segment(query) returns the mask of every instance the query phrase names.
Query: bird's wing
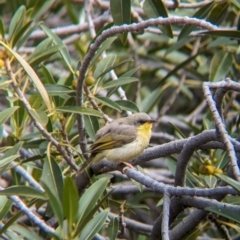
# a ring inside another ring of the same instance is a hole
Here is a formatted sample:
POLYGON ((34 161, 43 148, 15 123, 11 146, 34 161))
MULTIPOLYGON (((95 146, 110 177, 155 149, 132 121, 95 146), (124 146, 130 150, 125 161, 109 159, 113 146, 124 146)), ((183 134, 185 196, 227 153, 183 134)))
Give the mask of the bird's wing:
POLYGON ((136 128, 134 126, 124 125, 113 123, 106 126, 99 130, 96 136, 96 140, 91 146, 87 152, 90 153, 90 157, 81 165, 79 172, 83 172, 86 167, 96 160, 95 158, 98 154, 99 153, 105 150, 110 149, 121 147, 124 143, 125 144, 129 143, 135 140, 137 136, 136 128))
POLYGON ((89 150, 89 152, 94 153, 100 152, 104 150, 116 148, 120 147, 124 144, 130 143, 131 142, 136 139, 137 134, 134 126, 122 125, 118 125, 114 128, 111 128, 113 127, 107 129, 107 133, 105 130, 102 135, 101 132, 96 136, 97 140, 91 146, 89 150))

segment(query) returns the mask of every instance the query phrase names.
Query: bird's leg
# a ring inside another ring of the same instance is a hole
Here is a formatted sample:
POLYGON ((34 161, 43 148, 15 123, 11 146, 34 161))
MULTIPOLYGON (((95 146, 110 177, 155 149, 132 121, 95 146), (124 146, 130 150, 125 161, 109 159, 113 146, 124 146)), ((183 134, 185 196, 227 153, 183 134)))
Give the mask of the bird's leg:
POLYGON ((122 172, 124 175, 125 173, 125 171, 130 168, 135 169, 129 162, 122 162, 118 164, 118 170, 122 172), (122 167, 122 165, 127 165, 124 167, 122 167))

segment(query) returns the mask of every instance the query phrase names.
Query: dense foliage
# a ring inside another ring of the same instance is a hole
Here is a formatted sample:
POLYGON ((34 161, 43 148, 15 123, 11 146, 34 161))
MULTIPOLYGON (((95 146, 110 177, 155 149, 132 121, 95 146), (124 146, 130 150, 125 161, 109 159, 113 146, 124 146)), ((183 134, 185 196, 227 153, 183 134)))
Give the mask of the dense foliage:
POLYGON ((240 50, 239 44, 240 38, 240 2, 236 0, 170 2, 159 0, 84 0, 46 0, 2 0, 0 4, 0 169, 1 176, 0 187, 0 235, 2 239, 140 239, 237 239, 240 234, 240 196, 238 158, 240 153, 239 134, 240 50), (94 140, 97 129, 113 119, 136 112, 145 112, 158 121, 153 126, 151 144, 140 157, 131 162, 137 169, 128 169, 124 174, 116 170, 120 167, 105 161, 91 167, 96 176, 89 181, 88 173, 78 174, 79 165, 87 158, 87 149, 94 140))

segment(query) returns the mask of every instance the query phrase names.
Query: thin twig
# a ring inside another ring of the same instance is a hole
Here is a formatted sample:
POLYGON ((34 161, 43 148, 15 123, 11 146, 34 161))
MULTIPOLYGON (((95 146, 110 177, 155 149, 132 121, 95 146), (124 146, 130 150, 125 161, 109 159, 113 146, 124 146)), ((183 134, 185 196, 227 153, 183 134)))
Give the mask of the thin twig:
POLYGON ((170 194, 168 192, 164 192, 163 203, 162 221, 161 229, 162 233, 162 239, 165 240, 169 240, 169 217, 170 201, 170 194))

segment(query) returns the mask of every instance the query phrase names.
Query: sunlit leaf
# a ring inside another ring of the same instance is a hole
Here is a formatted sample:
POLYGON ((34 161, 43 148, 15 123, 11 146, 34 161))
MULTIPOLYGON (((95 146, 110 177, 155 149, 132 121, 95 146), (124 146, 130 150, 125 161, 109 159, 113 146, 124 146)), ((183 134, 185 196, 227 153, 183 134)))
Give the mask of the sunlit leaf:
MULTIPOLYGON (((110 0, 110 8, 111 14, 113 18, 114 24, 117 25, 129 24, 131 21, 131 1, 129 0, 120 0, 116 1, 114 0, 110 0)), ((127 39, 127 33, 124 33, 119 35, 120 39, 123 44, 125 44, 127 39)))
POLYGON ((66 47, 63 43, 61 39, 54 33, 48 28, 45 26, 41 25, 42 30, 48 35, 48 37, 52 39, 55 44, 56 45, 60 46, 61 49, 59 49, 60 53, 62 56, 66 64, 71 72, 74 73, 74 71, 71 66, 71 62, 69 53, 66 47), (65 47, 62 47, 63 46, 65 47))
POLYGON ((11 155, 13 156, 9 156, 5 158, 3 156, 0 160, 0 168, 2 168, 9 164, 9 163, 13 161, 19 157, 19 155, 11 155))
POLYGON ((136 112, 140 112, 138 107, 135 103, 128 100, 118 100, 116 101, 115 101, 123 110, 128 111, 136 112))
POLYGON ((136 78, 130 77, 120 77, 120 78, 116 80, 110 81, 103 85, 103 88, 106 89, 110 88, 119 87, 123 85, 138 81, 140 81, 136 78))
POLYGON ((117 37, 115 36, 116 37, 111 37, 105 40, 96 52, 92 59, 89 67, 90 67, 94 64, 95 64, 99 57, 113 42, 117 37))
POLYGON ((229 69, 231 68, 233 60, 233 58, 232 54, 224 51, 217 51, 214 55, 212 59, 210 67, 209 80, 213 82, 222 80, 226 77, 228 76, 229 69))
MULTIPOLYGON (((168 13, 164 3, 162 0, 145 0, 143 4, 143 9, 146 14, 149 18, 164 17, 168 18, 168 13)), ((165 34, 169 37, 172 38, 173 36, 171 25, 170 24, 165 26, 160 25, 159 27, 162 31, 165 34)))
POLYGON ((119 226, 119 222, 117 217, 113 217, 108 225, 108 229, 107 230, 109 239, 111 240, 115 240, 117 238, 119 226))
MULTIPOLYGON (((214 6, 216 3, 215 1, 211 1, 211 2, 205 5, 198 10, 192 17, 195 18, 202 19, 206 18, 211 11, 214 6)), ((178 41, 188 36, 196 27, 191 25, 185 25, 182 29, 179 35, 178 40, 178 41)))
POLYGON ((99 124, 98 120, 95 116, 85 115, 84 116, 84 120, 86 131, 90 138, 91 138, 94 142, 96 133, 99 129, 99 124))
POLYGON ((221 174, 214 174, 223 181, 225 182, 234 188, 238 191, 240 192, 240 183, 233 179, 225 175, 221 174))
POLYGON ((48 117, 46 113, 39 109, 32 109, 29 111, 32 117, 44 127, 46 126, 48 121, 48 117))
POLYGON ((1 111, 0 114, 0 125, 4 124, 8 119, 19 107, 15 106, 16 107, 11 107, 1 111))
POLYGON ((49 111, 51 112, 51 107, 52 109, 51 102, 47 93, 41 81, 38 77, 37 75, 28 63, 17 53, 11 49, 11 48, 1 41, 0 40, 0 44, 2 44, 7 50, 11 52, 13 56, 17 59, 24 69, 30 78, 34 83, 39 92, 42 97, 43 101, 46 105, 49 111))
POLYGON ((122 110, 120 106, 115 102, 108 98, 104 97, 95 96, 95 99, 99 102, 104 106, 104 105, 116 110, 120 112, 122 112, 122 110))
POLYGON ((56 108, 56 111, 59 112, 74 113, 78 114, 89 115, 98 117, 102 117, 102 116, 98 111, 91 108, 82 107, 74 106, 62 106, 64 107, 60 107, 56 108))
POLYGON ((12 186, 0 191, 0 195, 8 196, 15 195, 28 197, 42 199, 46 200, 46 197, 43 192, 40 191, 32 187, 28 186, 12 186))
POLYGON ((238 211, 231 210, 226 207, 218 208, 220 207, 205 207, 207 208, 203 208, 206 210, 217 214, 218 215, 222 216, 233 221, 240 223, 240 216, 238 211))
POLYGON ((108 210, 105 210, 95 216, 91 221, 87 223, 87 224, 83 229, 79 238, 79 240, 91 240, 94 236, 100 230, 104 224, 107 218, 108 214, 108 210))
POLYGON ((70 234, 72 230, 72 224, 74 223, 78 209, 78 198, 79 200, 78 192, 76 186, 71 177, 67 177, 64 179, 63 196, 63 209, 65 217, 68 219, 69 229, 70 234))

